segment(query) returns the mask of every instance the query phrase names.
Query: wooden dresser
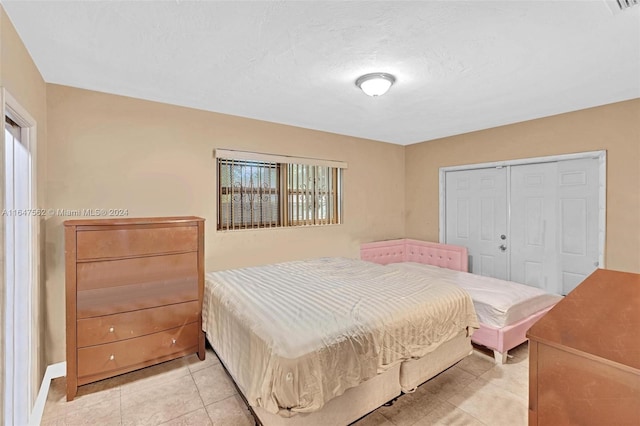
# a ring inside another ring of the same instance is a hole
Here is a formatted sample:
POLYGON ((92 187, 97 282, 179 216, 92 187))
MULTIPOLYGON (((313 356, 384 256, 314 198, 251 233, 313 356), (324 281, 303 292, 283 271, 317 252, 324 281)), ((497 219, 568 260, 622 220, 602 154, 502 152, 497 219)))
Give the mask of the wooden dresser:
POLYGON ((204 219, 196 217, 171 217, 167 218, 142 218, 75 220, 65 221, 66 303, 67 381, 67 401, 75 397, 78 386, 196 352, 202 361, 205 355, 204 336, 201 327, 201 313, 204 285, 204 219))
POLYGON ((571 292, 528 331, 530 372, 529 393, 529 425, 640 425, 640 275, 608 270, 597 270, 571 292))

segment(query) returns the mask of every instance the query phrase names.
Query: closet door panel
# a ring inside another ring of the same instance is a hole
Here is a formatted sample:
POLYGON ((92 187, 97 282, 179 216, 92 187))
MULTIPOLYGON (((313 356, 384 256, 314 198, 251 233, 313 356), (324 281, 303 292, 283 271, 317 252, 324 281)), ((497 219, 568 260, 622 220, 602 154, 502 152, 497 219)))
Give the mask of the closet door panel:
POLYGON ((559 240, 558 249, 558 257, 560 265, 558 272, 558 289, 557 293, 566 294, 572 290, 599 266, 598 239, 599 227, 598 223, 599 205, 599 166, 598 159, 588 159, 558 162, 558 236, 559 240))
POLYGON ((556 207, 557 191, 556 186, 557 164, 556 162, 511 166, 511 213, 510 232, 511 280, 540 288, 547 291, 556 292, 557 282, 556 227, 556 207))
POLYGON ((469 254, 469 272, 504 279, 508 277, 506 249, 500 249, 506 242, 500 237, 507 234, 507 200, 506 196, 507 180, 506 168, 488 168, 480 169, 446 172, 446 243, 467 246, 469 254))

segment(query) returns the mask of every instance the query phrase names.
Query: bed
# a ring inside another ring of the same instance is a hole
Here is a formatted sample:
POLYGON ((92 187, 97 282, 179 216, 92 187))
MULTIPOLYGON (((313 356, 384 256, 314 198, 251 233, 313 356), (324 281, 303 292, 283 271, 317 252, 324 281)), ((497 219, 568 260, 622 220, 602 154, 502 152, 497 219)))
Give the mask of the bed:
POLYGON ((526 331, 563 297, 557 295, 549 294, 537 288, 512 282, 467 273, 468 267, 468 256, 466 247, 427 242, 409 239, 402 239, 361 244, 361 259, 380 264, 391 266, 406 272, 411 271, 431 277, 432 279, 456 284, 469 293, 473 300, 475 309, 479 317, 480 327, 472 336, 472 341, 493 350, 496 362, 503 363, 507 361, 508 351, 526 341, 526 331))
POLYGON ((322 258, 216 272, 206 273, 203 312, 203 328, 209 341, 257 418, 263 425, 347 425, 404 392, 411 392, 420 384, 454 364, 471 353, 470 335, 479 327, 472 300, 466 292, 451 284, 434 282, 417 274, 355 259, 337 258, 322 258))

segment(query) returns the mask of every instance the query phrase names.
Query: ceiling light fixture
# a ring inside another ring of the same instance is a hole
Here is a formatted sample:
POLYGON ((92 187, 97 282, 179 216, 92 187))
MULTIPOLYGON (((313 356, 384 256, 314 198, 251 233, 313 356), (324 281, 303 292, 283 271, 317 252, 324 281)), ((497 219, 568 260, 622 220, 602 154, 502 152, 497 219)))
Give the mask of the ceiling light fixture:
POLYGON ((386 93, 395 81, 395 77, 393 75, 386 73, 370 73, 360 77, 356 80, 355 84, 366 94, 373 97, 380 96, 386 93))

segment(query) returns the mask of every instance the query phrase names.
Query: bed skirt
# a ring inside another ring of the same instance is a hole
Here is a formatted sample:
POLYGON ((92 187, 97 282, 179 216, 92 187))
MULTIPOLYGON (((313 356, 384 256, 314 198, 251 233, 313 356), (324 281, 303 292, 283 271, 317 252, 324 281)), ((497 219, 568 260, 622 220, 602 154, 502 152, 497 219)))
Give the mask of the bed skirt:
POLYGON ((345 393, 327 402, 320 410, 310 413, 296 413, 287 418, 290 413, 273 414, 260 407, 251 407, 263 426, 306 426, 347 425, 368 414, 387 402, 399 396, 403 392, 411 392, 419 385, 432 378, 472 353, 471 341, 467 332, 463 330, 458 336, 443 344, 434 351, 419 359, 405 361, 353 388, 348 389, 345 393))

